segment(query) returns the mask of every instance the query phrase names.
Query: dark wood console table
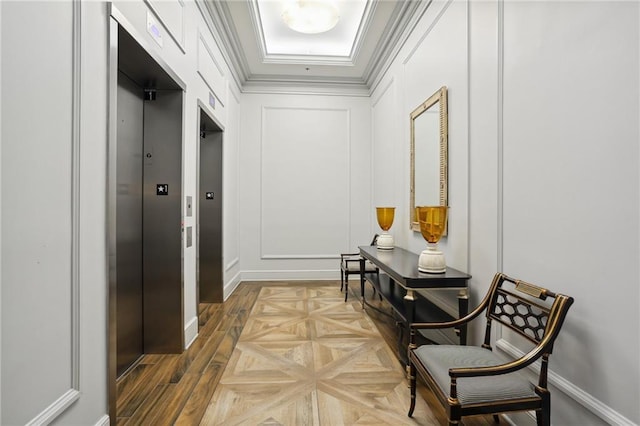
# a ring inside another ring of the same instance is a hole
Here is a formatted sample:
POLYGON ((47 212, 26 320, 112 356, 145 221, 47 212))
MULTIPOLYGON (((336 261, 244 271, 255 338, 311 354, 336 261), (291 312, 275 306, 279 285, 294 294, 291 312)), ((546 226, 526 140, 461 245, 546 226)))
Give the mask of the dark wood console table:
MULTIPOLYGON (((404 330, 400 335, 398 341, 398 353, 401 360, 406 363, 406 347, 402 347, 403 336, 409 336, 409 324, 416 322, 442 322, 462 317, 468 313, 468 281, 472 275, 447 267, 446 273, 434 274, 418 272, 418 255, 398 247, 388 250, 380 250, 375 246, 360 246, 361 271, 364 271, 364 261, 369 260, 380 269, 378 273, 361 273, 361 294, 363 310, 367 307, 376 308, 367 302, 365 296, 365 282, 369 282, 391 306, 404 330), (458 313, 452 312, 444 306, 432 290, 446 290, 457 291, 458 313)), ((429 330, 424 333, 424 338, 435 343, 466 344, 467 336, 466 325, 448 334, 439 330, 429 330)))

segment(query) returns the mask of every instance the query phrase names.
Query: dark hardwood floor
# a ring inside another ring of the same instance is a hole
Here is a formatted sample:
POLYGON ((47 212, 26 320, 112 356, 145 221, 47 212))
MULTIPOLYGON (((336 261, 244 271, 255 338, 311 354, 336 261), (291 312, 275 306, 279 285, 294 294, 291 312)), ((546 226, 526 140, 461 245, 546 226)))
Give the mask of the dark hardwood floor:
MULTIPOLYGON (((255 301, 262 287, 287 285, 326 286, 330 281, 301 281, 289 282, 268 282, 242 282, 226 302, 219 304, 201 304, 199 312, 199 336, 184 353, 177 355, 144 355, 138 364, 117 381, 117 425, 196 425, 200 423, 255 301)), ((368 309, 368 313, 389 345, 396 348, 396 323, 389 317, 368 309)), ((447 424, 445 413, 432 393, 419 383, 419 393, 429 405, 437 419, 443 424, 447 424)), ((495 425, 491 416, 475 416, 464 419, 465 426, 482 426, 495 425)), ((359 286, 352 282, 348 301, 357 301, 360 292, 359 286)), ((391 309, 383 302, 378 302, 381 310, 391 309)), ((409 392, 407 388, 407 409, 409 404, 409 392)), ((335 282, 337 289, 340 284, 335 282)))

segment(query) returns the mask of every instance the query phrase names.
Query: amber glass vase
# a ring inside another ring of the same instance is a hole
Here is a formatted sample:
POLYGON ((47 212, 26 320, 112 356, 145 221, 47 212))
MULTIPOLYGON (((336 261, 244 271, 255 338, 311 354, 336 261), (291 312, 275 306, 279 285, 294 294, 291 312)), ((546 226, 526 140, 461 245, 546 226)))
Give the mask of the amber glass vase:
POLYGON ((416 208, 416 217, 419 223, 422 236, 427 242, 427 249, 420 254, 418 267, 419 271, 427 273, 442 273, 446 272, 446 262, 443 253, 437 249, 437 245, 446 228, 447 220, 448 207, 444 206, 421 206, 416 208))
POLYGON ((377 247, 380 249, 393 249, 394 245, 393 237, 388 231, 391 227, 393 223, 395 211, 395 207, 376 207, 377 220, 380 227, 383 231, 381 235, 377 238, 377 247))

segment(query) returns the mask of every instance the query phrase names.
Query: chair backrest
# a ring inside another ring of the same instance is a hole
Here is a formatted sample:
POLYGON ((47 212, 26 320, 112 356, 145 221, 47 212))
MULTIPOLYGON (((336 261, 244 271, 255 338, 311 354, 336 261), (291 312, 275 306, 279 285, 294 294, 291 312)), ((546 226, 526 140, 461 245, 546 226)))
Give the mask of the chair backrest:
POLYGON ((569 308, 573 302, 573 298, 560 294, 556 294, 548 290, 523 281, 511 278, 499 272, 494 278, 488 296, 484 302, 488 304, 486 312, 487 321, 484 347, 490 346, 491 321, 496 321, 526 338, 534 344, 539 345, 544 342, 545 347, 543 353, 547 354, 551 353, 554 341, 563 323, 569 308))

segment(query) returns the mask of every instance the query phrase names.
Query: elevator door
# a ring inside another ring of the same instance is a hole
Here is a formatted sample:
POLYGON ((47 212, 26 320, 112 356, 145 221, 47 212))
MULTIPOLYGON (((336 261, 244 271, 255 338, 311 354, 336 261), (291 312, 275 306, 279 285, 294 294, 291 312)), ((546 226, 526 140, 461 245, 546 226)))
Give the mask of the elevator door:
POLYGON ((223 301, 222 237, 222 145, 223 133, 202 110, 200 121, 201 125, 199 154, 200 158, 199 162, 198 235, 198 264, 199 276, 198 281, 200 302, 218 303, 223 301))
POLYGON ((142 244, 142 208, 143 202, 142 193, 143 171, 142 153, 143 147, 143 90, 121 72, 118 76, 117 107, 117 207, 116 211, 117 231, 117 284, 116 288, 117 298, 117 375, 119 376, 143 354, 143 318, 142 267, 143 263, 142 244))

